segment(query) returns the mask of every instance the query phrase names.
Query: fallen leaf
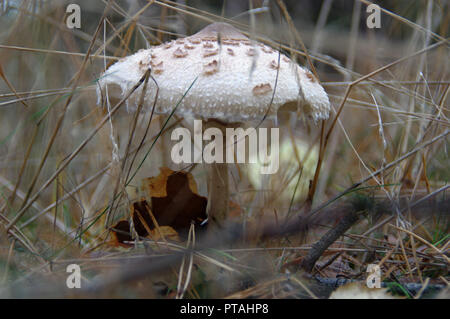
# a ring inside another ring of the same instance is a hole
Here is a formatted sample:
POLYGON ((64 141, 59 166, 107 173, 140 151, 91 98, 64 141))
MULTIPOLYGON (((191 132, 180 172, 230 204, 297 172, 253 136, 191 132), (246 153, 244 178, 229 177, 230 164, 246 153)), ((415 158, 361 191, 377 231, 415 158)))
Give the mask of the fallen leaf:
POLYGON ((133 240, 130 234, 130 225, 128 221, 126 220, 120 220, 113 226, 112 227, 112 233, 114 238, 112 242, 113 246, 125 246, 129 248, 130 244, 125 244, 125 242, 128 242, 133 240))
POLYGON ((144 191, 146 191, 150 198, 153 197, 167 197, 167 181, 170 175, 172 175, 176 173, 186 175, 188 183, 190 189, 193 193, 198 194, 197 186, 192 174, 183 172, 177 172, 170 169, 166 167, 160 167, 160 172, 159 176, 143 179, 143 187, 144 191))
POLYGON ((180 240, 178 233, 171 227, 169 226, 160 226, 159 229, 153 229, 150 236, 154 240, 160 240, 164 238, 170 240, 179 242, 180 240))
MULTIPOLYGON (((163 239, 180 240, 179 235, 185 239, 192 221, 195 225, 200 225, 207 217, 206 211, 207 201, 206 197, 198 195, 197 190, 197 186, 194 179, 190 173, 173 171, 168 168, 162 167, 158 176, 149 178, 144 180, 144 189, 148 194, 151 200, 142 199, 133 203, 130 208, 131 215, 136 233, 141 237, 149 237, 155 240, 163 239)), ((120 220, 113 228, 114 237, 116 244, 124 244, 125 241, 131 241, 132 237, 129 232, 130 226, 128 220, 120 220)))
POLYGON ((207 217, 206 209, 207 203, 207 198, 197 195, 197 186, 191 174, 183 172, 179 172, 173 171, 167 168, 162 168, 159 176, 149 182, 151 209, 157 221, 160 226, 170 226, 175 229, 178 233, 187 233, 192 221, 197 225, 204 221, 207 217))

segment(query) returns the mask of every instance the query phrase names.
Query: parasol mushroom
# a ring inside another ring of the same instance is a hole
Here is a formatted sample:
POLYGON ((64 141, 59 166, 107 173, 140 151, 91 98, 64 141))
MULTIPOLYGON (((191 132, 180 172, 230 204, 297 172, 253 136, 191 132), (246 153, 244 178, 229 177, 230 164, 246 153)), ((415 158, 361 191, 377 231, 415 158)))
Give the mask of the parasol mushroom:
MULTIPOLYGON (((311 72, 299 66, 282 53, 262 43, 252 41, 231 25, 224 23, 213 23, 192 36, 177 39, 146 50, 142 50, 121 60, 109 67, 99 80, 98 96, 108 84, 108 95, 126 94, 149 68, 159 88, 155 112, 161 114, 170 114, 178 104, 176 112, 182 116, 206 120, 206 127, 214 126, 225 132, 225 128, 244 122, 276 118, 278 109, 296 110, 316 120, 328 118, 330 106, 326 92, 311 72)), ((208 214, 210 222, 221 225, 227 217, 229 200, 228 179, 228 166, 225 162, 208 164, 208 214)), ((156 86, 149 83, 145 96, 146 105, 152 106, 156 97, 156 86)), ((141 94, 140 88, 132 94, 127 102, 128 109, 133 111, 141 94)))

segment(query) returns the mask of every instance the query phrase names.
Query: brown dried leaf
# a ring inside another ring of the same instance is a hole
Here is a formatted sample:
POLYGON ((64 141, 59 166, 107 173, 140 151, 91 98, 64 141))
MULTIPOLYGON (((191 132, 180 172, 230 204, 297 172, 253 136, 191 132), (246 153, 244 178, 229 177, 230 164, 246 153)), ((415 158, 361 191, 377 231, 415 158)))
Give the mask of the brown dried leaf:
MULTIPOLYGON (((130 209, 135 231, 141 237, 149 237, 155 240, 162 238, 166 239, 179 240, 178 234, 185 237, 192 222, 198 225, 207 218, 206 210, 207 202, 207 198, 197 195, 197 186, 191 174, 184 172, 178 172, 170 170, 169 168, 162 167, 158 176, 145 179, 145 187, 150 197, 149 201, 144 199, 132 203, 130 209)), ((113 228, 115 239, 117 243, 122 243, 127 240, 132 240, 129 231, 129 222, 124 220, 118 222, 113 228)))
POLYGON ((131 235, 130 234, 130 225, 128 221, 126 220, 119 220, 112 228, 113 239, 111 243, 114 246, 122 246, 127 247, 131 246, 130 244, 126 244, 125 242, 129 242, 133 240, 131 235))
POLYGON ((186 175, 188 180, 189 188, 193 193, 198 194, 197 186, 195 181, 193 177, 190 173, 181 172, 177 172, 170 169, 166 167, 160 167, 160 172, 159 176, 143 179, 143 188, 146 192, 150 198, 153 197, 167 197, 167 181, 170 175, 177 173, 186 175))
POLYGON ((150 235, 153 240, 160 240, 164 238, 165 239, 179 242, 180 240, 178 233, 171 227, 169 226, 160 226, 158 230, 156 228, 151 231, 151 235, 150 235))
MULTIPOLYGON (((179 233, 187 233, 191 223, 199 224, 204 221, 207 217, 206 211, 207 201, 206 197, 199 196, 197 193, 197 186, 191 174, 183 172, 177 172, 166 169, 161 169, 160 180, 165 179, 164 191, 166 196, 155 196, 155 194, 160 195, 164 193, 155 187, 151 187, 151 203, 152 211, 159 225, 164 226, 171 226, 179 233)), ((154 186, 157 185, 162 186, 161 183, 149 183, 154 186)))

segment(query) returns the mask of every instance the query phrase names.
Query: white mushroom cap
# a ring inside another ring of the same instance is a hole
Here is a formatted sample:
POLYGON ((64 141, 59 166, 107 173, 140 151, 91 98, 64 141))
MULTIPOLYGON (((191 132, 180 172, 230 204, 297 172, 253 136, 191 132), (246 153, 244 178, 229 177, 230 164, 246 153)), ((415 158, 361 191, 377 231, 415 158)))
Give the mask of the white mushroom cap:
MULTIPOLYGON (((155 113, 169 114, 181 99, 176 114, 207 119, 213 118, 226 122, 242 122, 246 120, 261 120, 267 112, 267 118, 273 118, 281 106, 288 104, 299 105, 302 112, 315 120, 328 118, 330 106, 327 94, 311 72, 299 66, 282 53, 262 43, 251 41, 228 23, 213 23, 192 36, 175 40, 146 50, 142 50, 117 62, 108 69, 99 80, 99 86, 102 91, 108 84, 108 94, 117 96, 118 91, 123 97, 132 89, 150 66, 152 75, 158 84, 159 92, 155 113), (182 99, 187 90, 195 82, 186 96, 182 99)), ((146 106, 152 106, 155 98, 156 86, 153 81, 149 79, 145 100, 146 106)), ((142 86, 129 97, 128 108, 134 108, 141 95, 142 86)))

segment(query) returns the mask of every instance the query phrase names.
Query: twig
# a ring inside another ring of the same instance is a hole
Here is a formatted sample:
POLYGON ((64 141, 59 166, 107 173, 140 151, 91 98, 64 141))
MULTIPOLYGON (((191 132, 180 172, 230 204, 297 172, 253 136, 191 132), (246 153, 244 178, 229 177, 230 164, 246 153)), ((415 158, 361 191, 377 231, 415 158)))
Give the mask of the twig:
POLYGON ((311 272, 316 262, 327 248, 335 241, 347 231, 351 226, 357 222, 359 218, 358 213, 352 212, 346 215, 338 224, 337 226, 331 229, 317 242, 312 246, 312 248, 302 262, 300 267, 309 272, 311 272))

